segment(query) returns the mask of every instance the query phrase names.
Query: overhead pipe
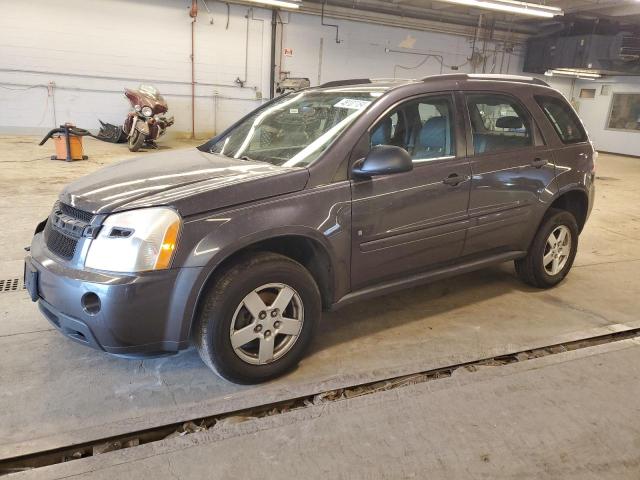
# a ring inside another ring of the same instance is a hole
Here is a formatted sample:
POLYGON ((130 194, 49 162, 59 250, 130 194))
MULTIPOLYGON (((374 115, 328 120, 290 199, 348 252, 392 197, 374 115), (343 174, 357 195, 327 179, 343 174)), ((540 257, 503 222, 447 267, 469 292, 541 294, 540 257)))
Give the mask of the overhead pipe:
MULTIPOLYGON (((476 24, 475 19, 463 16, 445 13, 441 11, 431 13, 403 6, 401 15, 399 15, 397 7, 389 7, 392 3, 372 5, 364 0, 359 0, 359 6, 364 9, 355 10, 350 2, 346 4, 346 0, 332 0, 331 4, 326 5, 324 15, 336 19, 347 20, 396 27, 458 35, 473 38, 476 24)), ((536 28, 520 24, 513 25, 514 35, 513 42, 518 43, 523 43, 528 35, 537 32, 536 28)), ((314 2, 307 2, 299 9, 299 13, 323 16, 322 7, 323 1, 318 0, 314 2)), ((496 22, 496 37, 503 38, 502 30, 506 29, 515 22, 496 22)))

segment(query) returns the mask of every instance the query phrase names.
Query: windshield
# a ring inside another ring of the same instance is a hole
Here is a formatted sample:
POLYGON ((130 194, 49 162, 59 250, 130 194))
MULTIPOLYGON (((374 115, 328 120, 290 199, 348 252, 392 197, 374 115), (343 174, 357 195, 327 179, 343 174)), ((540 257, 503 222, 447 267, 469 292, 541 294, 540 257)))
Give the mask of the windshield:
POLYGON ((230 157, 262 161, 281 166, 306 166, 320 156, 339 134, 345 130, 362 112, 369 104, 382 94, 382 88, 338 89, 292 93, 277 100, 264 109, 259 109, 235 127, 226 135, 213 144, 210 151, 230 157))
POLYGON ((147 85, 141 84, 138 89, 138 91, 146 95, 155 99, 160 99, 162 98, 158 90, 154 87, 150 85, 147 85))

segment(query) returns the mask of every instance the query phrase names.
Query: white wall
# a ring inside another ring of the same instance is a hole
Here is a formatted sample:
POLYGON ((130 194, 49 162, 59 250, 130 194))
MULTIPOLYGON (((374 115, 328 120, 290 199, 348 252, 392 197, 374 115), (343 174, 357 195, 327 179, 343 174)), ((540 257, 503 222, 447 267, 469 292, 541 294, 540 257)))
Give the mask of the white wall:
POLYGON ((606 127, 613 93, 635 93, 640 94, 640 80, 636 77, 620 77, 603 81, 577 81, 574 90, 574 102, 589 134, 598 150, 636 156, 640 156, 640 131, 631 131, 611 130, 606 127), (591 99, 579 98, 580 88, 591 88, 596 90, 595 98, 591 99), (611 85, 611 92, 607 95, 601 95, 601 88, 603 84, 611 85))
MULTIPOLYGON (((121 124, 130 104, 121 92, 124 87, 135 87, 143 80, 150 80, 166 98, 176 120, 175 131, 189 131, 191 126, 191 63, 191 19, 188 14, 189 1, 155 0, 126 1, 122 0, 66 0, 62 3, 43 0, 31 0, 27 2, 3 2, 0 21, 0 129, 41 130, 68 121, 86 128, 97 128, 97 118, 121 124), (23 90, 26 85, 45 85, 55 81, 54 97, 48 96, 47 88, 39 87, 23 90)), ((224 127, 261 103, 255 99, 268 90, 268 77, 263 74, 269 68, 271 11, 254 9, 254 19, 249 21, 248 71, 245 80, 246 7, 232 6, 227 30, 227 8, 222 2, 209 2, 212 16, 202 9, 196 24, 196 81, 204 84, 197 87, 196 129, 202 134, 224 127), (240 88, 233 83, 237 76, 246 81, 246 88, 240 88)))
MULTIPOLYGON (((136 87, 140 80, 150 80, 167 99, 176 122, 173 132, 189 132, 191 127, 190 78, 191 19, 188 15, 189 0, 66 0, 62 3, 45 0, 31 0, 20 2, 4 2, 0 21, 0 131, 42 132, 68 120, 83 128, 98 128, 97 118, 120 124, 130 106, 121 92, 123 87, 136 87), (49 96, 46 85, 55 81, 54 96, 49 96)), ((474 71, 467 59, 471 54, 472 38, 332 19, 326 20, 339 25, 339 43, 335 43, 335 28, 321 25, 320 16, 283 13, 284 30, 281 46, 293 49, 293 57, 282 57, 281 68, 292 76, 308 77, 313 85, 342 78, 381 77, 416 78, 431 74, 474 71), (451 70, 450 65, 460 65, 459 70, 451 70), (436 56, 425 60, 424 53, 436 56)), ((249 24, 248 58, 245 53, 248 7, 231 5, 228 29, 225 3, 208 1, 212 14, 208 14, 201 2, 196 28, 196 131, 201 138, 222 129, 258 105, 269 93, 270 33, 271 11, 255 8, 249 24), (245 57, 247 66, 246 88, 233 84, 236 77, 245 77, 245 57)), ((521 73, 522 48, 503 56, 499 45, 489 42, 486 47, 486 71, 496 73, 521 73)), ((550 83, 568 96, 571 84, 569 80, 553 78, 550 83)))

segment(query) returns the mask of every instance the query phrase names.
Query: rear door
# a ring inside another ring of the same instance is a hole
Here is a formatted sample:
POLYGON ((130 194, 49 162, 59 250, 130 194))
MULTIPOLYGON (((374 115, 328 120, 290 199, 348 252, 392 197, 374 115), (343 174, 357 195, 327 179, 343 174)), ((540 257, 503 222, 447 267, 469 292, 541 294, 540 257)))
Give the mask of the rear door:
POLYGON ((462 95, 466 109, 467 139, 472 176, 470 196, 469 213, 472 224, 469 229, 463 255, 527 249, 540 196, 553 181, 555 172, 551 149, 544 142, 537 126, 529 111, 515 96, 493 92, 467 92, 462 95))
POLYGON ((399 276, 426 269, 458 257, 462 252, 468 220, 467 214, 470 186, 470 169, 466 156, 460 110, 456 113, 456 105, 452 93, 423 96, 402 103, 377 120, 370 129, 371 146, 378 144, 391 144, 405 148, 413 158, 413 168, 410 172, 352 180, 352 290, 399 276))

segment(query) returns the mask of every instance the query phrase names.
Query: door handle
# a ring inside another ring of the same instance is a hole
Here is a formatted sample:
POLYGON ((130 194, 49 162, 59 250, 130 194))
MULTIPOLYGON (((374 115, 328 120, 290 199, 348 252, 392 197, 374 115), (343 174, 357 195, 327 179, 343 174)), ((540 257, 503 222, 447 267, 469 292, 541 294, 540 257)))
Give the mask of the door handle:
POLYGON ((549 163, 547 159, 540 158, 538 157, 531 161, 530 165, 536 168, 541 168, 541 167, 546 165, 549 163))
POLYGON ((447 177, 442 180, 443 183, 452 186, 456 186, 461 183, 467 180, 469 178, 466 176, 461 176, 456 173, 452 173, 447 177))

